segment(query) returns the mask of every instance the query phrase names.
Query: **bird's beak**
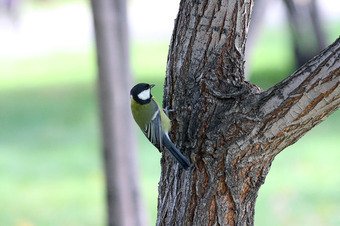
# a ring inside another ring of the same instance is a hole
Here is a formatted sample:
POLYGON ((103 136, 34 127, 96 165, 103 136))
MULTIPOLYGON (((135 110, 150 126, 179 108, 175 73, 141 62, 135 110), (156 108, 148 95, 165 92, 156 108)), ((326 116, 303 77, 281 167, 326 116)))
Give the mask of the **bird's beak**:
POLYGON ((154 87, 155 85, 156 84, 151 84, 150 87, 150 89, 154 87))

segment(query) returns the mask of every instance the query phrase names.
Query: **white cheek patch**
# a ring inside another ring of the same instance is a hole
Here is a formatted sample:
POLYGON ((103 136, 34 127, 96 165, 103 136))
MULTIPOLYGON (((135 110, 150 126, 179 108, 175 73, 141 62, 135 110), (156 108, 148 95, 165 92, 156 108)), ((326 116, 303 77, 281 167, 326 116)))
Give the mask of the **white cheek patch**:
POLYGON ((146 100, 150 99, 150 89, 146 89, 148 90, 145 90, 138 94, 138 98, 142 100, 146 100))

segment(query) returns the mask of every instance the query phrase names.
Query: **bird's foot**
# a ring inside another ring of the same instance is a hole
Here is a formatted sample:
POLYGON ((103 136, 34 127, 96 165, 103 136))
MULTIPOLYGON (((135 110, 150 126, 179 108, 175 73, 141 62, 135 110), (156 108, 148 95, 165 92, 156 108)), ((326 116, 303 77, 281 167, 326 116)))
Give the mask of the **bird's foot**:
POLYGON ((173 112, 176 110, 174 109, 170 109, 167 107, 166 107, 163 109, 166 115, 169 116, 169 112, 173 112))

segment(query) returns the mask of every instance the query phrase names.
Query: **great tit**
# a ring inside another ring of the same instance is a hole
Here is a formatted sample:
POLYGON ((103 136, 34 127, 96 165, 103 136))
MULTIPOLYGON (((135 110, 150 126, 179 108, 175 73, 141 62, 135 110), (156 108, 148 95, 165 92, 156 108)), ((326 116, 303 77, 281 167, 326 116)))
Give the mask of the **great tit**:
POLYGON ((171 122, 163 110, 159 105, 156 100, 151 94, 151 88, 155 86, 144 83, 139 83, 132 88, 130 92, 131 98, 131 109, 133 117, 136 122, 144 134, 155 147, 161 152, 163 148, 163 144, 167 148, 173 156, 182 167, 187 170, 189 168, 190 164, 189 160, 178 150, 169 138, 168 133, 171 128, 171 122))

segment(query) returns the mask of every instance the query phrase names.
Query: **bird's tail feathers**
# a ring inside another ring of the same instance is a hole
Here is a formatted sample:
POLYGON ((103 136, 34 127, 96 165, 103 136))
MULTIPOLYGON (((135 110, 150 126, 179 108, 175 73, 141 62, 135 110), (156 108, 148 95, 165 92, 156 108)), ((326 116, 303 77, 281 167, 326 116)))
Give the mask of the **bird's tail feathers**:
POLYGON ((186 170, 188 169, 190 165, 190 161, 180 152, 172 142, 169 137, 167 133, 164 133, 162 139, 164 145, 169 151, 172 155, 182 167, 186 170))

